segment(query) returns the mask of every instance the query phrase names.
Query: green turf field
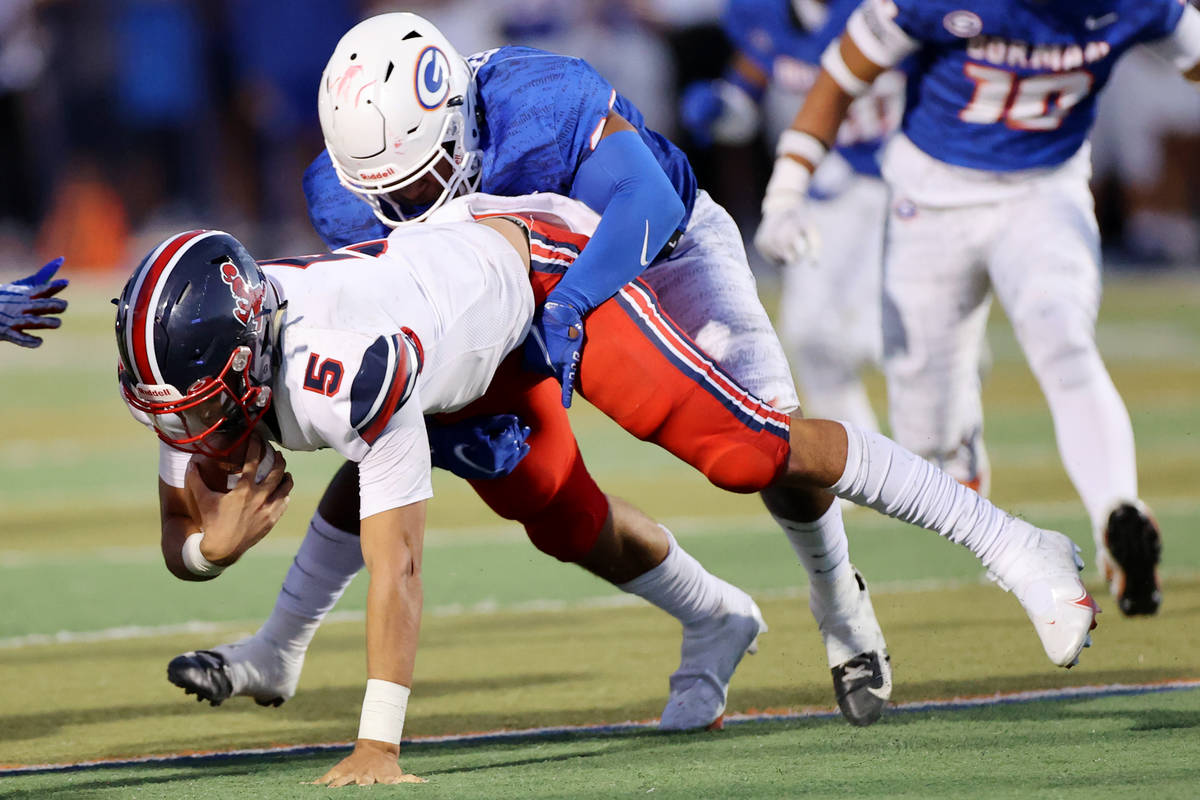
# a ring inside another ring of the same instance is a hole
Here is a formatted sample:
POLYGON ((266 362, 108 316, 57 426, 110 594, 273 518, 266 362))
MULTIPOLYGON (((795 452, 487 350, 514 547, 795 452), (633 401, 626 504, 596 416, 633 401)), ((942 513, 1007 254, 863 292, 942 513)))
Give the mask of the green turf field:
MULTIPOLYGON (((215 710, 188 700, 165 680, 165 663, 176 653, 249 633, 266 613, 334 459, 321 454, 290 458, 298 487, 284 522, 254 551, 213 584, 183 584, 167 574, 157 550, 154 440, 127 417, 116 395, 109 298, 120 289, 117 277, 108 285, 72 286, 72 314, 39 352, 0 346, 2 437, 0 441, 0 764, 34 764, 349 740, 355 730, 364 671, 362 624, 366 582, 358 579, 314 642, 297 696, 279 709, 262 709, 241 698, 215 710)), ((1195 797, 1200 783, 1200 692, 1191 691, 890 715, 871 729, 856 730, 836 719, 741 724, 716 735, 668 736, 639 732, 406 748, 403 764, 431 782, 374 793, 418 792, 427 797, 793 796, 1026 797, 1102 796, 1136 787, 1158 797, 1195 797)), ((1142 490, 1164 528, 1166 604, 1154 620, 1124 620, 1106 598, 1095 645, 1069 673, 1050 666, 1015 599, 984 583, 972 557, 930 534, 860 511, 847 516, 853 558, 868 577, 896 668, 895 700, 899 703, 1027 690, 1200 678, 1200 491, 1200 314, 1200 275, 1110 279, 1098 335, 1115 381, 1130 407, 1139 448, 1142 490)), ((659 713, 678 654, 678 633, 668 619, 575 568, 560 565, 533 551, 517 527, 491 519, 465 486, 451 478, 437 481, 425 559, 426 613, 406 734, 411 737, 651 719, 659 713)), ((571 412, 588 462, 601 485, 666 521, 686 547, 715 572, 755 593, 771 626, 759 654, 743 663, 730 691, 730 711, 828 708, 833 704, 819 636, 807 611, 804 573, 754 498, 720 494, 663 453, 637 443, 586 407, 571 412)), ((1038 523, 1070 533, 1091 555, 1086 519, 1058 461, 1048 413, 1001 317, 997 314, 990 334, 996 360, 985 393, 995 500, 1038 523)), ((324 755, 0 777, 0 797, 317 797, 337 793, 303 785, 337 757, 324 755)))

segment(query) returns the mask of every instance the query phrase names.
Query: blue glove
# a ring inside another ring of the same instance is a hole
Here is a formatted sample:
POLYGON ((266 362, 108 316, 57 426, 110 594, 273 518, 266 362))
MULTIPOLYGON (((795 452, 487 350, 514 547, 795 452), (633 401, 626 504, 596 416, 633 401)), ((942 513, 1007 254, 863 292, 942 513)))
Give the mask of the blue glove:
POLYGON ((430 443, 432 464, 469 480, 495 479, 510 474, 531 448, 526 442, 531 428, 522 425, 519 417, 509 414, 492 416, 480 416, 445 425, 427 419, 427 430, 430 443))
POLYGON ((707 148, 712 144, 713 138, 711 128, 712 124, 723 112, 723 101, 719 94, 716 81, 698 81, 687 86, 681 96, 679 112, 682 125, 697 145, 707 148))
POLYGON ((570 304, 549 300, 544 303, 540 314, 536 315, 525 344, 524 359, 526 367, 536 372, 552 375, 558 379, 562 386, 562 403, 565 408, 571 407, 574 384, 577 379, 584 340, 584 331, 581 313, 570 304))
POLYGON ((61 326, 61 319, 48 315, 62 313, 67 307, 67 300, 52 297, 68 285, 68 279, 51 280, 64 261, 61 256, 48 263, 33 275, 7 284, 0 284, 0 339, 7 340, 24 347, 35 348, 43 344, 40 338, 22 332, 28 329, 52 329, 61 326))

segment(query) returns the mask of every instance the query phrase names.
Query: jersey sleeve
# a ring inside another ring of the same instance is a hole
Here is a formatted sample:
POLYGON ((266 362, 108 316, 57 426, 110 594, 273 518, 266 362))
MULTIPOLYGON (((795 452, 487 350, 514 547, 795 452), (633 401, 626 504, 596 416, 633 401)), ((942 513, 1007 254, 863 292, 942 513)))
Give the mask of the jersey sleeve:
POLYGON ((604 131, 605 121, 616 100, 616 90, 593 68, 581 59, 569 58, 564 66, 564 80, 573 87, 574 98, 564 98, 556 111, 557 139, 563 160, 574 171, 579 165, 596 147, 604 131))
POLYGON ((423 356, 405 331, 383 336, 362 332, 309 329, 301 339, 294 333, 286 356, 286 403, 295 420, 298 440, 290 444, 285 424, 284 443, 293 449, 333 448, 347 459, 358 462, 364 458, 397 412, 412 399, 423 356))
POLYGON ((365 351, 350 389, 349 423, 358 437, 369 446, 373 445, 386 429, 393 416, 411 400, 422 365, 422 354, 413 337, 403 331, 395 334, 377 337, 365 351))
POLYGON ((430 448, 424 420, 418 403, 415 398, 393 414, 359 464, 360 500, 360 518, 364 519, 375 514, 428 499, 433 496, 431 476, 430 448))
POLYGON ((370 206, 339 183, 328 152, 323 150, 306 170, 302 182, 311 224, 328 247, 332 250, 360 242, 384 238, 391 232, 374 214, 370 206))
POLYGON ((922 21, 918 15, 908 11, 908 3, 903 6, 893 0, 865 0, 850 16, 846 24, 846 34, 850 39, 869 60, 881 67, 894 67, 919 48, 918 34, 922 21))
POLYGON ((1182 72, 1187 72, 1200 62, 1200 11, 1189 5, 1180 9, 1181 13, 1176 18, 1174 26, 1162 37, 1149 42, 1147 46, 1150 50, 1182 72))

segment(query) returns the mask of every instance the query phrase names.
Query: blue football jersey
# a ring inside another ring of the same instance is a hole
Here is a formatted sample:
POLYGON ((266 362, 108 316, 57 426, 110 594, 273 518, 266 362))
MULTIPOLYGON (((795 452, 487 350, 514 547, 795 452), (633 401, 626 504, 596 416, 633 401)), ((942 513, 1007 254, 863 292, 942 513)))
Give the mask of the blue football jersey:
MULTIPOLYGON (((663 136, 647 128, 641 112, 583 60, 525 47, 503 47, 474 55, 467 60, 475 71, 479 106, 483 115, 480 143, 482 162, 479 192, 508 196, 547 191, 570 196, 576 169, 596 145, 603 121, 613 109, 633 126, 672 182, 686 209, 680 227, 687 225, 694 203, 698 183, 685 154, 663 136)), ((386 236, 388 229, 373 216, 370 208, 338 183, 327 152, 322 152, 305 173, 304 186, 312 224, 330 247, 386 236)))
POLYGON ((1184 10, 1186 0, 869 0, 864 5, 866 30, 876 32, 893 23, 918 44, 915 72, 909 76, 903 131, 921 150, 947 163, 995 172, 1054 166, 1063 163, 1081 147, 1094 121, 1096 98, 1120 55, 1136 44, 1164 38, 1173 32, 1184 10))
MULTIPOLYGON (((826 19, 810 30, 797 15, 791 0, 730 0, 722 17, 722 26, 733 45, 767 75, 774 84, 787 91, 804 94, 809 90, 818 71, 821 54, 830 43, 840 35, 850 14, 858 7, 860 0, 833 0, 828 4, 826 19)), ((836 151, 859 173, 879 177, 878 153, 885 136, 895 124, 894 116, 888 122, 877 120, 861 125, 849 124, 840 132, 836 151), (854 135, 861 130, 865 135, 854 135)), ((859 106, 850 113, 863 110, 859 106)), ((876 108, 876 116, 883 112, 876 108)))

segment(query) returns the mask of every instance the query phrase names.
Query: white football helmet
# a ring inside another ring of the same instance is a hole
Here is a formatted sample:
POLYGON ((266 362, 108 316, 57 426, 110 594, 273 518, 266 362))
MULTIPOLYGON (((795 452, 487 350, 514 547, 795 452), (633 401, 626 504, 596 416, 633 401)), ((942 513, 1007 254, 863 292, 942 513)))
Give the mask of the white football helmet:
POLYGON ((382 14, 365 20, 349 30, 338 43, 322 75, 318 103, 320 121, 326 146, 340 182, 372 207, 376 216, 390 227, 421 220, 449 198, 475 190, 479 180, 481 161, 474 81, 470 67, 438 29, 422 17, 407 12, 382 14))

